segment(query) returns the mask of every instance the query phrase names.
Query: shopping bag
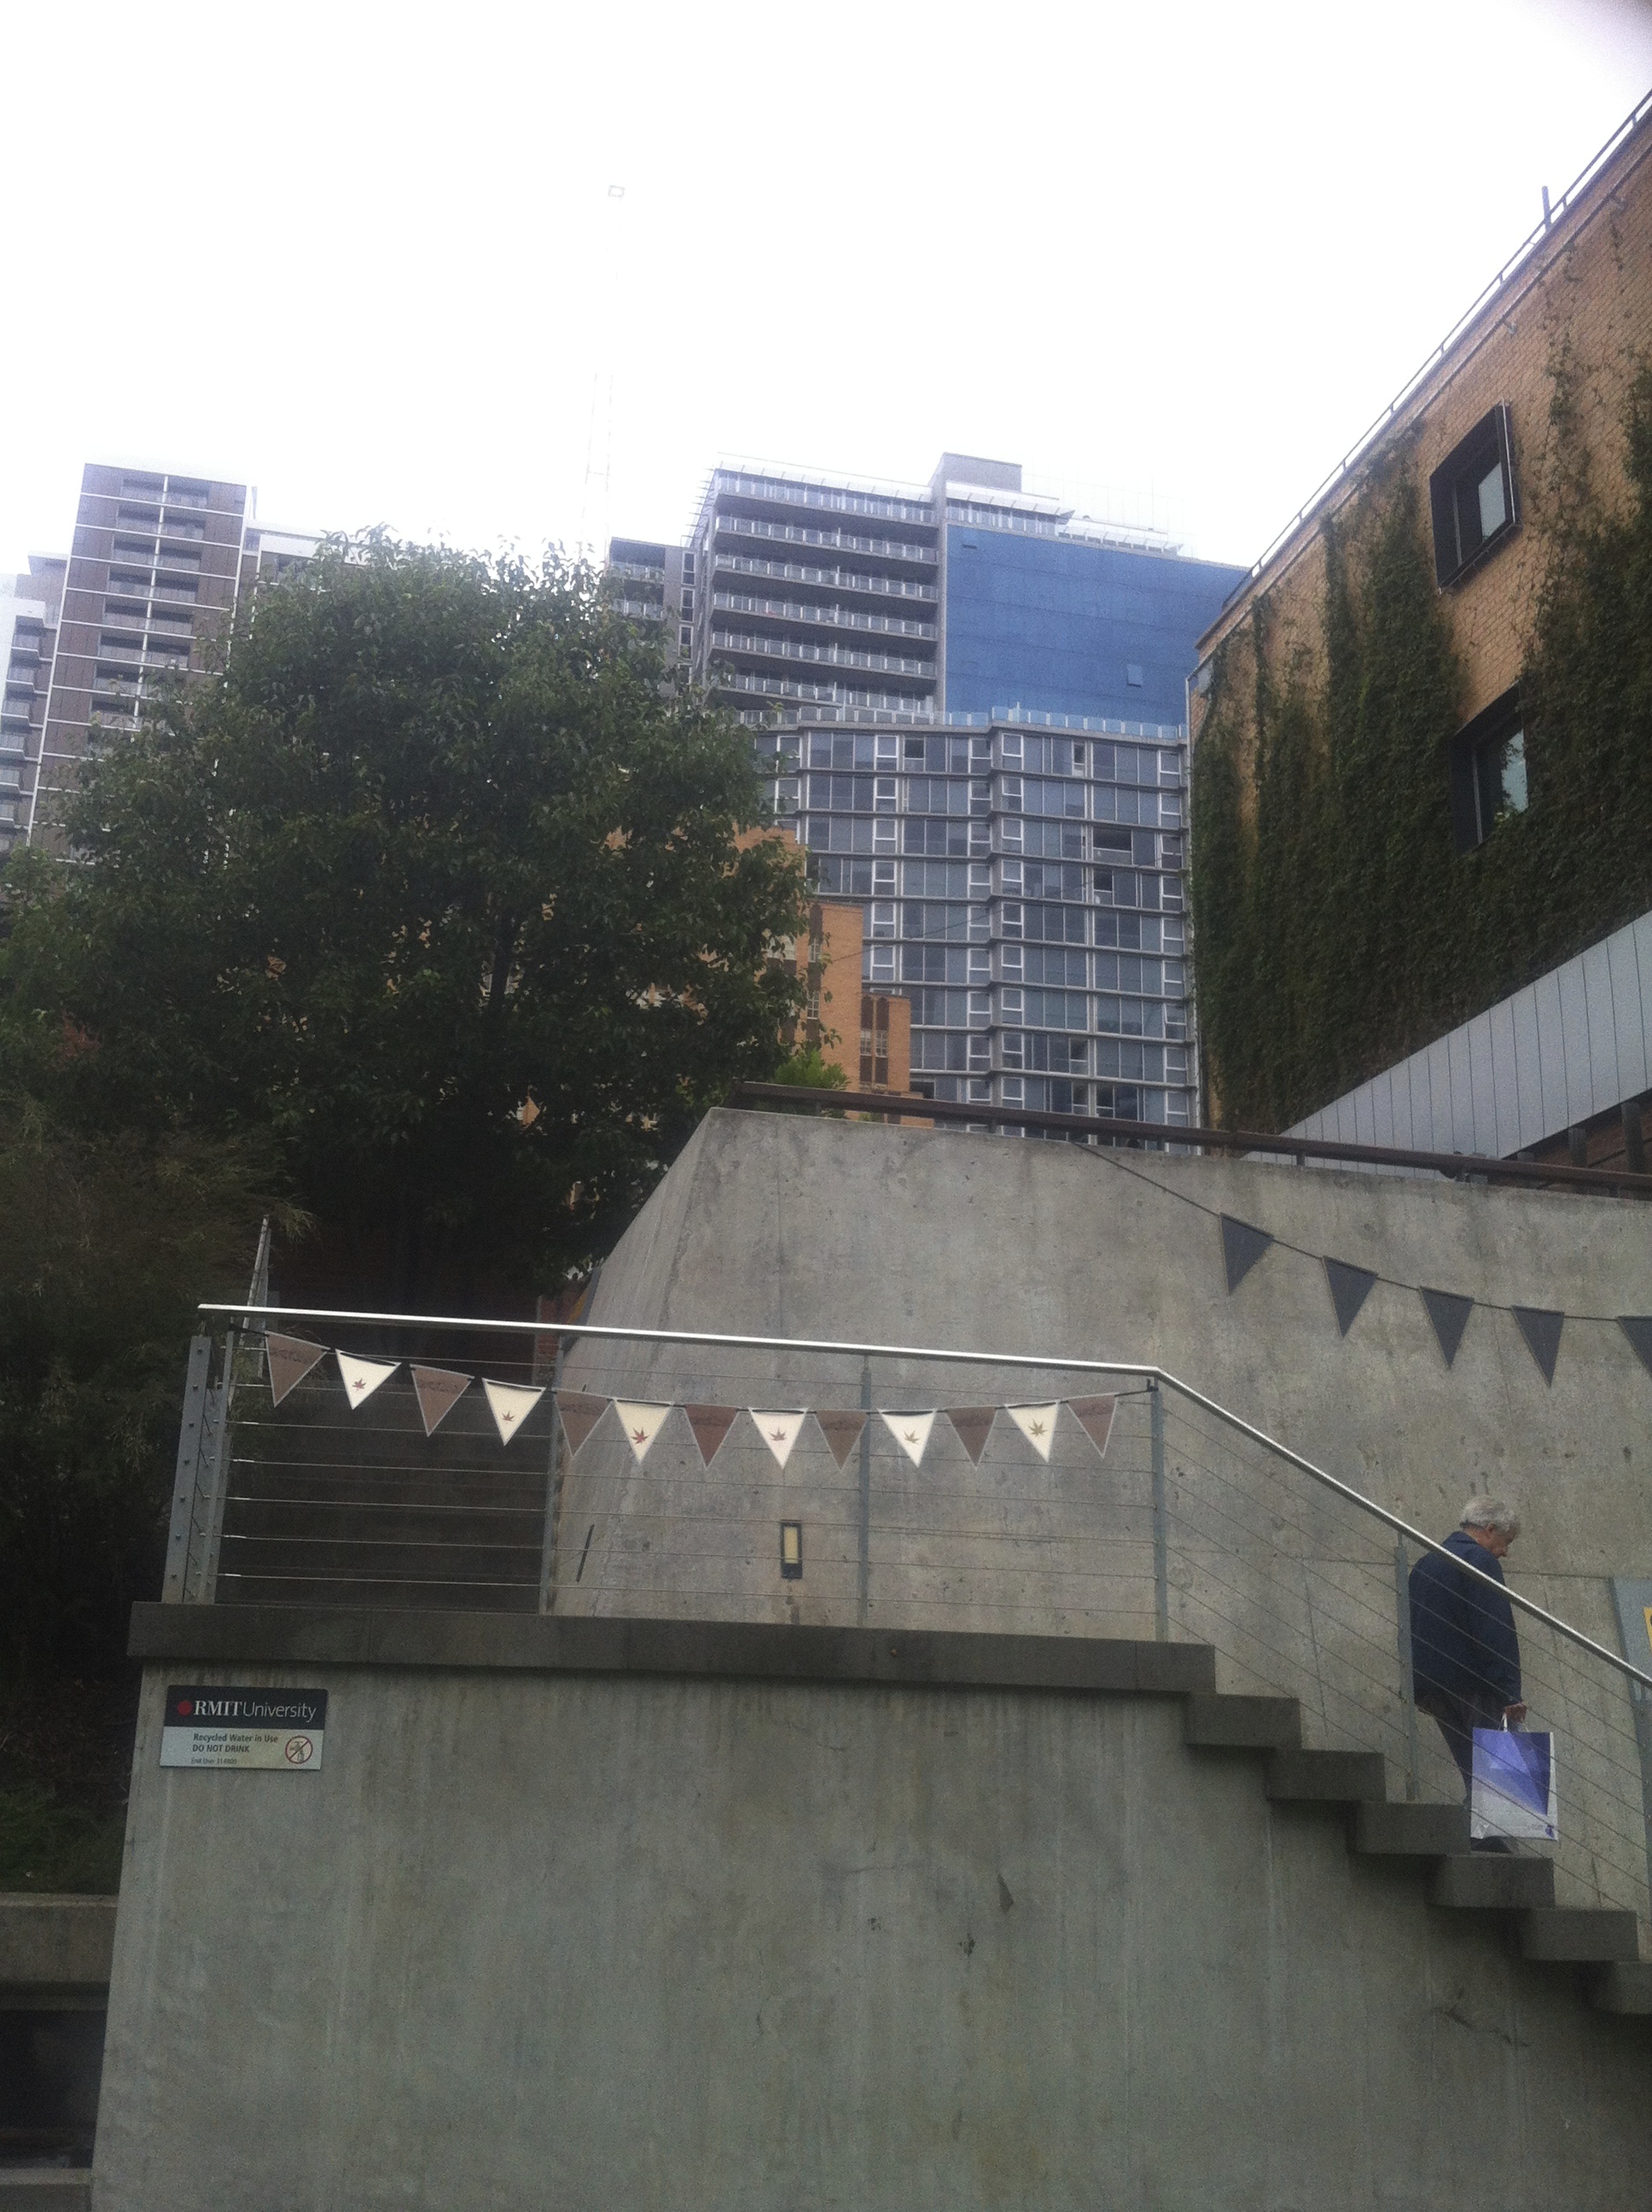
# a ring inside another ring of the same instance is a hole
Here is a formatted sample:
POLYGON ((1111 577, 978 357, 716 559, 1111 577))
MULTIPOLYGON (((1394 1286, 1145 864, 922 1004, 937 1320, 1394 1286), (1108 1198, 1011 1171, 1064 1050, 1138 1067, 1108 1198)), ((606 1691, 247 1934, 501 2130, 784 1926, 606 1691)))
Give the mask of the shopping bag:
POLYGON ((1471 1803, 1471 1837, 1475 1840, 1492 1838, 1558 1841, 1556 1789, 1552 1735, 1548 1732, 1476 1728, 1473 1731, 1473 1784, 1471 1803))

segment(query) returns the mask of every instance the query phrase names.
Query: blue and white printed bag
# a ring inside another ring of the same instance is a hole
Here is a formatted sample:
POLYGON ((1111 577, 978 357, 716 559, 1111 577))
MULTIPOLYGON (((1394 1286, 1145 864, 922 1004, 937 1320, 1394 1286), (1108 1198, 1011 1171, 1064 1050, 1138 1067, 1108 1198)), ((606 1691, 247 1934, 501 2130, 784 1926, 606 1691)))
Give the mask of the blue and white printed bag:
POLYGON ((1552 1735, 1547 1732, 1506 1728, 1474 1729, 1470 1834, 1474 1840, 1494 1839, 1558 1841, 1556 1784, 1552 1735))

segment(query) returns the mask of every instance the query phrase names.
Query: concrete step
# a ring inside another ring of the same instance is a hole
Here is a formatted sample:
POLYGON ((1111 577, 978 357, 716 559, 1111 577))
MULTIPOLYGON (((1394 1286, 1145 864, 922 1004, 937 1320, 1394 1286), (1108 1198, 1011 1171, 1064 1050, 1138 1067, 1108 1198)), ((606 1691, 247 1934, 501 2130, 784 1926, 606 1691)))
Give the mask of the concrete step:
POLYGON ((1400 1802, 1389 1803, 1361 1803, 1356 1809, 1353 1847, 1358 1854, 1434 1857, 1468 1854, 1470 1838, 1467 1808, 1448 1804, 1400 1802))
POLYGON ((91 2170, 78 2168, 0 2168, 0 2212, 91 2212, 91 2170))
POLYGON ((1271 1801, 1358 1803, 1370 1801, 1384 1802, 1387 1793, 1385 1761, 1382 1754, 1328 1750, 1277 1749, 1267 1761, 1265 1793, 1271 1801))
POLYGON ((1527 1958, 1570 1963, 1637 1962, 1639 1955, 1639 1922, 1635 1912, 1607 1909, 1550 1907, 1525 1911, 1521 1923, 1521 1945, 1527 1958))
POLYGON ((1430 1903, 1448 1909, 1528 1911, 1553 1907, 1555 1872, 1550 1860, 1473 1852, 1444 1859, 1436 1871, 1430 1889, 1430 1903))
POLYGON ((1652 1964, 1616 1962, 1601 1966, 1589 1984, 1589 2002, 1599 2010, 1626 2015, 1652 2016, 1652 1964))
POLYGON ((1186 1702, 1185 1739, 1189 1745, 1201 1747, 1254 1750, 1300 1749, 1302 1731, 1300 1703, 1295 1698, 1201 1693, 1190 1696, 1186 1702))

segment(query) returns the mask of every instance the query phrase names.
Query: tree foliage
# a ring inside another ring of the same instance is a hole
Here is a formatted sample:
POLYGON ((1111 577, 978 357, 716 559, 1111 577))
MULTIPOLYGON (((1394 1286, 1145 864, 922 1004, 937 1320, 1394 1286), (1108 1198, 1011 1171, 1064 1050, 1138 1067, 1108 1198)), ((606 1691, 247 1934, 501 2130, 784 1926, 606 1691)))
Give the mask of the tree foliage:
POLYGON ((593 572, 552 556, 538 568, 374 538, 337 545, 256 599, 217 678, 177 694, 148 733, 91 769, 66 820, 82 866, 27 857, 12 876, 15 920, 4 969, 10 1022, 29 1028, 69 1112, 147 1130, 267 1139, 341 1271, 381 1298, 545 1281, 586 1255, 630 1212, 700 1114, 738 1078, 770 1073, 799 985, 771 956, 801 919, 799 866, 775 840, 742 835, 761 821, 760 789, 745 737, 699 701, 668 696, 658 654, 608 607, 593 572))

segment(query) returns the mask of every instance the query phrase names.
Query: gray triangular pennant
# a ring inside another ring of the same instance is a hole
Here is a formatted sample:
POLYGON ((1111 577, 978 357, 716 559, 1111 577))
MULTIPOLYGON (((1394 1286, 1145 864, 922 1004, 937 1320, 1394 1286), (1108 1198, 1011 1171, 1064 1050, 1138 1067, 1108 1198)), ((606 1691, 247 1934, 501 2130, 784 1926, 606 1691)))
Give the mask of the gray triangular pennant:
POLYGON ((1619 1316, 1619 1325, 1649 1372, 1652 1372, 1652 1316, 1619 1316))
POLYGON ((1529 1350, 1547 1385, 1552 1382, 1564 1319, 1564 1312, 1515 1306, 1512 1310, 1529 1350))
POLYGON ((1472 1297, 1440 1290, 1419 1287, 1418 1294, 1426 1310, 1448 1369, 1452 1367, 1475 1301, 1472 1297))
POLYGON ((1260 1259, 1274 1241, 1271 1234, 1224 1213, 1219 1216, 1221 1230, 1227 1291, 1230 1295, 1254 1265, 1260 1259))
POLYGON ((1322 1261, 1340 1334, 1345 1337, 1377 1278, 1374 1271, 1327 1257, 1322 1261))

